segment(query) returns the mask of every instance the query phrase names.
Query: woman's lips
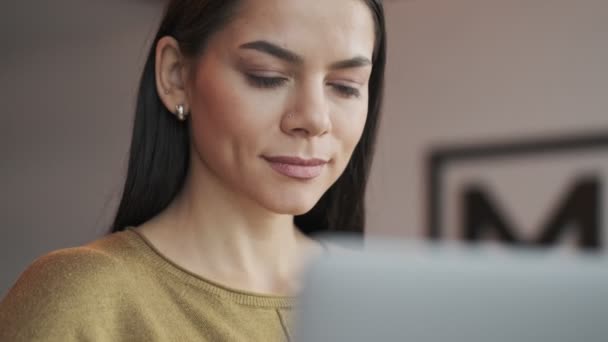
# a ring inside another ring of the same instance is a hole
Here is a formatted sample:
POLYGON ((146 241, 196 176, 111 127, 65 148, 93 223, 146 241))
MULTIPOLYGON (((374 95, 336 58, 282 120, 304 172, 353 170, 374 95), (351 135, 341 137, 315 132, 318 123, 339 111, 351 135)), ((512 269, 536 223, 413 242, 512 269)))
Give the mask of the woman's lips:
POLYGON ((311 179, 320 175, 327 163, 327 160, 312 158, 314 159, 306 159, 297 157, 281 156, 275 157, 264 157, 265 160, 269 162, 270 166, 279 173, 292 178, 301 179, 311 179))

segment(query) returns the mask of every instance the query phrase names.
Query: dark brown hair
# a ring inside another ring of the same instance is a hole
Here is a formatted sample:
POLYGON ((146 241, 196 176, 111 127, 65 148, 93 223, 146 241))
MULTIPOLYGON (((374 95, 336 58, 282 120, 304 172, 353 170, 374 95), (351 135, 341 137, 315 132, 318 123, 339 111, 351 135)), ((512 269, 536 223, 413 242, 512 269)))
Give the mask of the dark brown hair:
MULTIPOLYGON (((155 78, 155 47, 160 38, 169 35, 178 41, 183 54, 188 57, 195 57, 203 53, 209 37, 228 23, 238 7, 240 0, 172 0, 168 4, 162 21, 149 52, 139 87, 127 175, 120 204, 110 232, 122 231, 129 226, 137 226, 152 218, 168 206, 182 188, 188 171, 190 150, 188 125, 177 120, 164 106, 157 93, 155 78)), ((373 56, 373 65, 369 83, 369 102, 367 119, 362 135, 344 172, 309 212, 295 217, 295 223, 304 234, 332 231, 363 232, 365 221, 365 191, 373 156, 382 101, 386 52, 386 37, 383 7, 380 0, 363 0, 368 6, 375 20, 375 46, 373 56)))

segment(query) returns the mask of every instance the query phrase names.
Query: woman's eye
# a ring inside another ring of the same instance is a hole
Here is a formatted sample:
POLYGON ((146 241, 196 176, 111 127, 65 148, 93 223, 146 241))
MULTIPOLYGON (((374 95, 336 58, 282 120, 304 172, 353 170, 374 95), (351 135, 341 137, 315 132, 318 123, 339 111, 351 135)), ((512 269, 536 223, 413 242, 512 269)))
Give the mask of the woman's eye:
POLYGON ((272 88, 279 87, 289 80, 283 77, 272 77, 260 76, 249 74, 247 74, 247 78, 250 83, 254 86, 261 88, 272 88))
POLYGON ((340 84, 334 84, 331 86, 338 91, 341 95, 348 98, 353 97, 357 98, 360 97, 360 91, 356 88, 340 84))

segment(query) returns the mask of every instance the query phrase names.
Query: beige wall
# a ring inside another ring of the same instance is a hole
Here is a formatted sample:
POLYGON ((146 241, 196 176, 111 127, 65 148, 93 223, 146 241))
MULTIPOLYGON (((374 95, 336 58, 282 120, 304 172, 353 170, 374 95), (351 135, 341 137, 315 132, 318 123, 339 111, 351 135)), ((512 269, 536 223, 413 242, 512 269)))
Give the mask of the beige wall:
MULTIPOLYGON (((372 234, 419 234, 423 228, 424 192, 423 160, 427 147, 441 141, 465 141, 478 138, 524 136, 594 129, 607 124, 608 61, 608 19, 608 1, 597 0, 420 0, 386 2, 390 38, 386 111, 369 196, 369 229, 372 234)), ((0 241, 0 295, 10 286, 17 276, 35 257, 53 249, 80 244, 102 234, 114 210, 124 171, 136 83, 145 53, 146 41, 155 28, 160 6, 156 1, 59 1, 51 2, 15 1, 0 11, 0 38, 4 52, 0 57, 0 98, 2 105, 0 120, 0 160, 2 237, 0 241)))
MULTIPOLYGON (((608 43, 608 2, 601 0, 420 0, 386 2, 389 42, 386 104, 380 142, 368 200, 369 209, 368 226, 372 233, 418 236, 425 230, 425 158, 430 147, 442 143, 457 143, 523 137, 552 136, 608 129, 608 43)), ((533 177, 520 180, 529 186, 547 188, 563 185, 551 183, 552 176, 541 180, 533 177)), ((537 220, 538 213, 532 204, 517 214, 526 222, 537 220)), ((510 206, 520 198, 515 197, 506 204, 510 206)))
POLYGON ((54 249, 80 244, 102 234, 106 230, 120 191, 128 147, 136 83, 145 55, 145 41, 156 27, 160 3, 141 1, 59 1, 12 1, 0 6, 10 8, 0 11, 2 54, 0 58, 0 101, 2 108, 0 119, 0 176, 2 187, 0 194, 0 213, 2 234, 0 240, 0 296, 10 286, 17 276, 35 257, 54 249))

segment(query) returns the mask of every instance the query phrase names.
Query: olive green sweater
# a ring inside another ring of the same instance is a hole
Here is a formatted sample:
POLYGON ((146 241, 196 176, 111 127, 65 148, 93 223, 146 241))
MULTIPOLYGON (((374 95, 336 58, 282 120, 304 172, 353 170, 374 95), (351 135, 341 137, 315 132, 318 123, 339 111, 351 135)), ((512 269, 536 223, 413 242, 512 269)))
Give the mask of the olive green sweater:
POLYGON ((0 303, 0 341, 62 341, 259 341, 289 341, 291 333, 289 318, 294 298, 254 294, 227 288, 200 277, 176 265, 162 255, 142 236, 134 230, 130 229, 101 238, 83 247, 58 250, 37 259, 24 272, 0 303))

